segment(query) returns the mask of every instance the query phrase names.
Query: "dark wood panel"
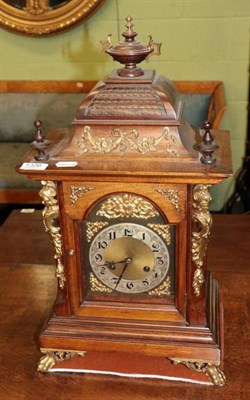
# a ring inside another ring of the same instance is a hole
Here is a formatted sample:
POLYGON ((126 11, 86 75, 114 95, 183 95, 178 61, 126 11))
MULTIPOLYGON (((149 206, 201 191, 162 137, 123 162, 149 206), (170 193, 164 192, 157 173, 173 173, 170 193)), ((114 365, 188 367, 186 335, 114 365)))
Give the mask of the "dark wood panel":
POLYGON ((49 264, 53 265, 53 251, 49 236, 44 229, 42 219, 42 212, 38 210, 31 213, 23 213, 18 210, 14 210, 6 220, 0 229, 0 263, 4 263, 5 265, 26 264, 49 264))
POLYGON ((13 189, 3 189, 5 190, 0 190, 0 204, 41 204, 41 199, 37 190, 29 190, 21 189, 23 190, 13 189))
POLYGON ((242 214, 229 215, 217 214, 213 216, 214 221, 208 252, 208 267, 210 271, 218 271, 227 273, 236 272, 246 274, 250 273, 250 240, 249 242, 250 234, 250 214, 246 215, 242 214))

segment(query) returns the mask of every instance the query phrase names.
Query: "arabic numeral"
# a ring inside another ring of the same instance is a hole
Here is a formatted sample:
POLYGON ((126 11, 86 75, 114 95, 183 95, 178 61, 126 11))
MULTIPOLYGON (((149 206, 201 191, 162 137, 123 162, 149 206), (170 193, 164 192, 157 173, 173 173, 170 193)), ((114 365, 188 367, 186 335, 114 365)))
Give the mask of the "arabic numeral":
POLYGON ((109 239, 111 240, 115 240, 116 238, 116 232, 115 231, 111 231, 110 233, 109 231, 109 239))
POLYGON ((103 266, 99 269, 101 270, 99 271, 101 275, 105 275, 106 273, 106 268, 107 267, 103 266))
POLYGON ((149 284, 148 280, 146 279, 145 278, 142 282, 145 287, 147 287, 149 284))
POLYGON ((95 254, 95 258, 96 262, 101 262, 103 258, 101 254, 100 253, 96 253, 98 254, 95 254))
POLYGON ((157 279, 160 275, 157 271, 153 274, 153 279, 157 279))
POLYGON ((125 228, 124 231, 124 236, 129 237, 133 237, 133 229, 129 228, 125 228))
POLYGON ((163 257, 161 256, 157 256, 156 261, 159 266, 162 266, 164 263, 163 257))
POLYGON ((152 245, 152 251, 155 252, 159 252, 160 248, 160 245, 156 242, 155 241, 152 245))
POLYGON ((107 242, 105 241, 99 241, 97 245, 98 248, 101 249, 105 249, 107 246, 107 242))
POLYGON ((128 282, 126 285, 127 288, 131 290, 134 286, 135 285, 131 282, 128 282))

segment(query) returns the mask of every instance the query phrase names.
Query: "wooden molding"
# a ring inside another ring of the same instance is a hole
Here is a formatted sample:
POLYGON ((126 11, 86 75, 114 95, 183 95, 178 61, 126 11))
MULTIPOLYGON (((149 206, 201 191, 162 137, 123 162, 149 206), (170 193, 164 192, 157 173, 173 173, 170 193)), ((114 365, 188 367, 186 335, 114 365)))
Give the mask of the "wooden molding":
MULTIPOLYGON (((34 93, 38 92, 45 93, 88 93, 94 86, 98 82, 93 80, 65 81, 54 81, 40 80, 36 81, 20 80, 2 80, 0 83, 0 92, 10 92, 14 93, 17 92, 34 93)), ((180 93, 187 93, 200 94, 213 93, 217 92, 222 94, 223 85, 221 81, 173 81, 177 88, 180 93)))
POLYGON ((28 80, 21 81, 10 80, 6 81, 0 81, 0 92, 5 93, 3 92, 14 93, 46 93, 88 93, 94 86, 98 82, 94 81, 26 81, 28 80))

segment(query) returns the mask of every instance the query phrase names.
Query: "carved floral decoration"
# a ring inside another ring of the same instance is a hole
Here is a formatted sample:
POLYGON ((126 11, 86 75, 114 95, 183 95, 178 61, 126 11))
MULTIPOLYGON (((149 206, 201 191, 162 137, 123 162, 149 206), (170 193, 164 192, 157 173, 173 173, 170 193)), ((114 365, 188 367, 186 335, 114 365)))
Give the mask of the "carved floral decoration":
POLYGON ((45 206, 43 210, 43 221, 45 228, 46 232, 48 232, 51 238, 52 242, 54 246, 55 253, 54 258, 56 262, 56 275, 60 288, 63 289, 66 281, 64 270, 64 266, 62 260, 62 240, 60 231, 60 227, 58 223, 59 211, 59 207, 58 202, 56 197, 57 195, 56 186, 54 182, 50 181, 41 181, 43 187, 39 193, 43 200, 43 203, 45 206))
POLYGON ((169 133, 169 127, 164 127, 162 134, 158 137, 141 137, 139 131, 135 129, 129 131, 125 131, 117 128, 113 129, 109 137, 93 137, 90 126, 85 126, 81 135, 81 138, 77 144, 80 149, 78 155, 83 155, 91 150, 97 153, 101 153, 105 154, 110 153, 117 149, 121 155, 125 155, 128 150, 134 150, 143 155, 156 151, 161 142, 166 142, 166 152, 173 156, 177 157, 178 153, 174 146, 176 140, 174 136, 169 133))
POLYGON ((207 249, 209 236, 210 236, 212 224, 212 217, 209 211, 209 205, 211 198, 209 191, 208 192, 209 185, 204 185, 200 184, 195 186, 193 194, 194 203, 193 206, 193 214, 192 219, 195 224, 196 222, 197 230, 192 233, 192 246, 191 250, 192 254, 192 259, 196 266, 196 268, 193 279, 193 287, 195 295, 199 296, 201 292, 201 287, 205 281, 204 274, 202 268, 207 249))
POLYGON ((97 215, 106 217, 107 218, 114 218, 133 217, 145 219, 151 218, 159 215, 158 211, 154 208, 152 204, 143 198, 139 196, 131 194, 125 193, 126 194, 115 195, 110 197, 105 201, 101 205, 100 210, 97 211, 97 215))

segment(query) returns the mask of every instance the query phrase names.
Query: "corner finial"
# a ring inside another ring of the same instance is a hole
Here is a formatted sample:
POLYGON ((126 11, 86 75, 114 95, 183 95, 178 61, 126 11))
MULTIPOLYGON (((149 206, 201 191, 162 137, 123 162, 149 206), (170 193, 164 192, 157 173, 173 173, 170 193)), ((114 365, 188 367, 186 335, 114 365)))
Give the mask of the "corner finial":
POLYGON ((217 148, 218 150, 219 146, 214 141, 214 139, 210 131, 212 127, 212 123, 207 120, 203 122, 203 128, 205 132, 203 136, 202 141, 197 147, 198 151, 203 155, 200 159, 201 163, 207 165, 214 165, 216 162, 216 158, 212 155, 217 148))
POLYGON ((46 161, 49 159, 49 155, 45 153, 45 150, 50 143, 49 141, 45 139, 42 130, 42 122, 39 120, 34 121, 34 123, 36 130, 35 141, 31 143, 31 146, 35 148, 37 150, 37 154, 33 157, 38 161, 46 161))

